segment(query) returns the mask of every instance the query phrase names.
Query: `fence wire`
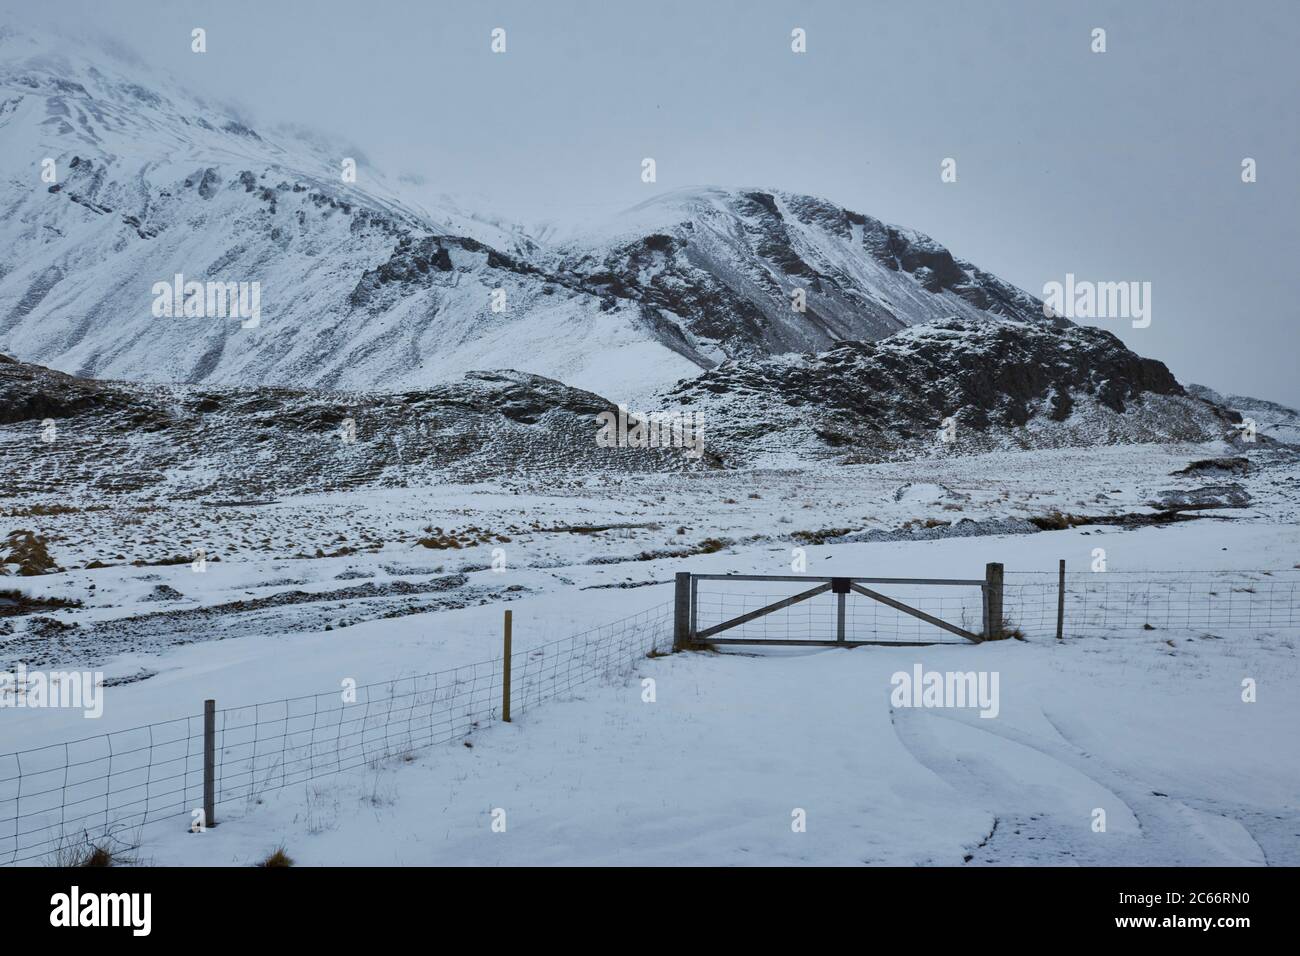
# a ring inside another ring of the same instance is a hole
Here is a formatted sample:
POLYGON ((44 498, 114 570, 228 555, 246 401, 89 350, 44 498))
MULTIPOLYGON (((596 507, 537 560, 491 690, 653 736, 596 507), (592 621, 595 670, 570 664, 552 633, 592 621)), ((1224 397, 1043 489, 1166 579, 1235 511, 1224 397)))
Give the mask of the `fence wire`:
MULTIPOLYGON (((321 693, 222 709, 216 711, 215 806, 247 805, 266 793, 461 739, 502 715, 503 662, 500 657, 433 672, 321 693)), ((62 864, 77 860, 95 846, 133 847, 143 826, 160 820, 192 815, 203 806, 204 719, 202 713, 67 742, 0 755, 0 864, 39 860, 62 864)), ((670 651, 672 642, 671 601, 616 622, 511 654, 511 716, 595 682, 619 681, 646 654, 670 651)))
MULTIPOLYGON (((1067 572, 1064 589, 1063 636, 1126 636, 1160 630, 1292 632, 1300 630, 1300 569, 1287 570, 1211 572, 1067 572)), ((697 633, 802 592, 816 582, 706 579, 697 580, 694 606, 697 633)), ((826 592, 723 631, 716 637, 753 641, 834 641, 837 633, 837 595, 826 592)), ((1058 571, 1006 571, 1003 589, 1003 618, 1009 630, 1030 637, 1055 637, 1061 591, 1058 571)), ((883 643, 966 643, 965 639, 857 593, 846 596, 845 640, 883 643)), ((979 586, 892 584, 869 584, 871 589, 965 630, 978 633, 983 629, 983 595, 979 586)))
MULTIPOLYGON (((1067 572, 1064 589, 1063 636, 1120 636, 1141 634, 1153 630, 1188 630, 1209 632, 1240 630, 1267 632, 1300 630, 1300 571, 1179 572, 1067 572)), ((1004 583, 1004 618, 1027 636, 1055 636, 1060 595, 1059 572, 1006 571, 1004 583)))

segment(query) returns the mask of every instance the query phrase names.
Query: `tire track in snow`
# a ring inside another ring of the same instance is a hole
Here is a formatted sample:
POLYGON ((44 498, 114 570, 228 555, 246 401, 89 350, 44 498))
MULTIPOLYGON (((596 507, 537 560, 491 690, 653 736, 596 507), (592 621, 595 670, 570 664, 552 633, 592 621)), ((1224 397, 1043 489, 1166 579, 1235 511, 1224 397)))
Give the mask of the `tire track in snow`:
MULTIPOLYGON (((1258 849, 1265 863, 1271 866, 1300 866, 1300 810, 1292 808, 1275 812, 1235 802, 1180 794, 1178 802, 1198 812, 1223 817, 1236 823, 1247 833, 1258 849)), ((1043 716, 1063 741, 1085 756, 1092 756, 1074 740, 1076 736, 1062 727, 1063 719, 1042 711, 1043 716)))
POLYGON ((928 712, 914 713, 894 708, 890 720, 901 744, 917 762, 928 769, 960 796, 990 813, 994 823, 979 841, 961 847, 962 862, 974 865, 1068 865, 1076 863, 1102 863, 1092 857, 1094 848, 1080 844, 1086 824, 1068 824, 1062 814, 1048 817, 1042 812, 1023 811, 1015 806, 1020 799, 998 782, 1002 774, 995 765, 975 752, 956 748, 944 740, 928 719, 934 715, 928 712))
POLYGON ((971 851, 975 864, 1076 863, 1088 865, 1238 865, 1266 862, 1267 856, 1252 834, 1236 819, 1215 810, 1205 810, 1160 793, 1145 784, 1105 765, 1097 756, 1082 751, 1057 729, 1066 745, 1055 744, 1008 726, 995 726, 939 710, 901 714, 896 709, 891 719, 901 742, 920 761, 956 788, 989 808, 1003 823, 989 837, 985 846, 971 851), (1024 803, 1037 795, 1018 791, 1001 770, 1001 760, 990 752, 964 751, 957 754, 936 725, 927 723, 927 718, 942 718, 1033 752, 1112 795, 1119 805, 1105 807, 1112 822, 1121 807, 1133 815, 1139 827, 1137 835, 1091 832, 1091 817, 1052 805, 1030 808, 1024 803), (1247 841, 1256 853, 1242 847, 1247 841))

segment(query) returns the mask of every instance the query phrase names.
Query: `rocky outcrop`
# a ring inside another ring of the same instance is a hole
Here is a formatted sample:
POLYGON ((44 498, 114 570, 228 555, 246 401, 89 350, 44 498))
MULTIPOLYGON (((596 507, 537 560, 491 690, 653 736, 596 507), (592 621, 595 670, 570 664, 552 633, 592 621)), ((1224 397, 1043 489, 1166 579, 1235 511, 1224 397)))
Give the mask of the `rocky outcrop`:
POLYGON ((8 356, 0 355, 0 425, 36 420, 58 420, 93 411, 129 412, 135 405, 129 393, 104 382, 72 376, 36 365, 20 362, 8 356))
POLYGON ((1136 355, 1110 333, 1091 327, 1056 328, 1045 324, 995 320, 949 319, 910 328, 878 341, 843 343, 822 353, 792 358, 729 362, 664 392, 664 404, 694 407, 705 417, 711 447, 725 446, 724 458, 748 458, 759 448, 794 449, 809 455, 836 453, 870 457, 920 445, 955 451, 1129 441, 1202 440, 1219 436, 1230 427, 1232 414, 1186 394, 1163 363, 1136 355))

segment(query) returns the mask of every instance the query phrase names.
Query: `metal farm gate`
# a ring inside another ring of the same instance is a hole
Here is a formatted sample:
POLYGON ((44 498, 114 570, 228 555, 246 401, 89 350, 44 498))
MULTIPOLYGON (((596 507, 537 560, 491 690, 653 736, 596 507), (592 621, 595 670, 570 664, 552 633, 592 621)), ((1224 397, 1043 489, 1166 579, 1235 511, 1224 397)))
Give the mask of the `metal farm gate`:
POLYGON ((674 647, 727 644, 848 647, 870 645, 920 646, 941 643, 976 643, 1003 636, 1002 564, 990 563, 982 579, 858 577, 822 577, 807 575, 733 575, 678 573, 676 577, 674 647))

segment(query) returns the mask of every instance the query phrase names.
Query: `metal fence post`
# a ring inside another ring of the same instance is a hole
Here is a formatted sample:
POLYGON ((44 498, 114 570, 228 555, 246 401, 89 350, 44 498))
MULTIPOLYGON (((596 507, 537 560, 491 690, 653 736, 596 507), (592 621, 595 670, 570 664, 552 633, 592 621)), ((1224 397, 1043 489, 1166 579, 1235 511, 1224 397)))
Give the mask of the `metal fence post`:
POLYGON ((204 814, 203 825, 205 828, 215 826, 215 699, 206 699, 204 703, 204 751, 203 774, 203 808, 204 814))
POLYGON ((984 591, 984 639, 995 640, 1002 637, 1003 625, 1003 590, 1004 568, 1001 563, 986 563, 986 573, 984 591))
POLYGON ((981 640, 987 639, 989 632, 989 628, 988 624, 990 619, 989 608, 989 587, 987 579, 987 566, 986 569, 986 578, 980 589, 982 605, 981 611, 980 630, 980 636, 981 640))
POLYGON ((1063 625, 1065 598, 1065 571, 1066 563, 1064 559, 1060 559, 1059 564, 1058 593, 1057 616, 1056 636, 1057 640, 1063 640, 1063 625))
POLYGON ((674 632, 673 651, 681 651, 691 643, 691 588, 692 576, 690 572, 677 572, 675 576, 674 619, 674 632))
POLYGON ((504 611, 504 642, 503 665, 502 714, 503 722, 511 722, 510 709, 511 687, 512 628, 512 611, 508 609, 504 611))
POLYGON ((687 634, 689 642, 694 643, 698 632, 698 616, 699 604, 698 597, 699 579, 697 575, 691 574, 690 579, 689 610, 689 618, 687 634))
POLYGON ((837 606, 836 641, 843 644, 846 640, 846 602, 850 587, 850 579, 842 577, 832 577, 832 592, 837 596, 837 606))

